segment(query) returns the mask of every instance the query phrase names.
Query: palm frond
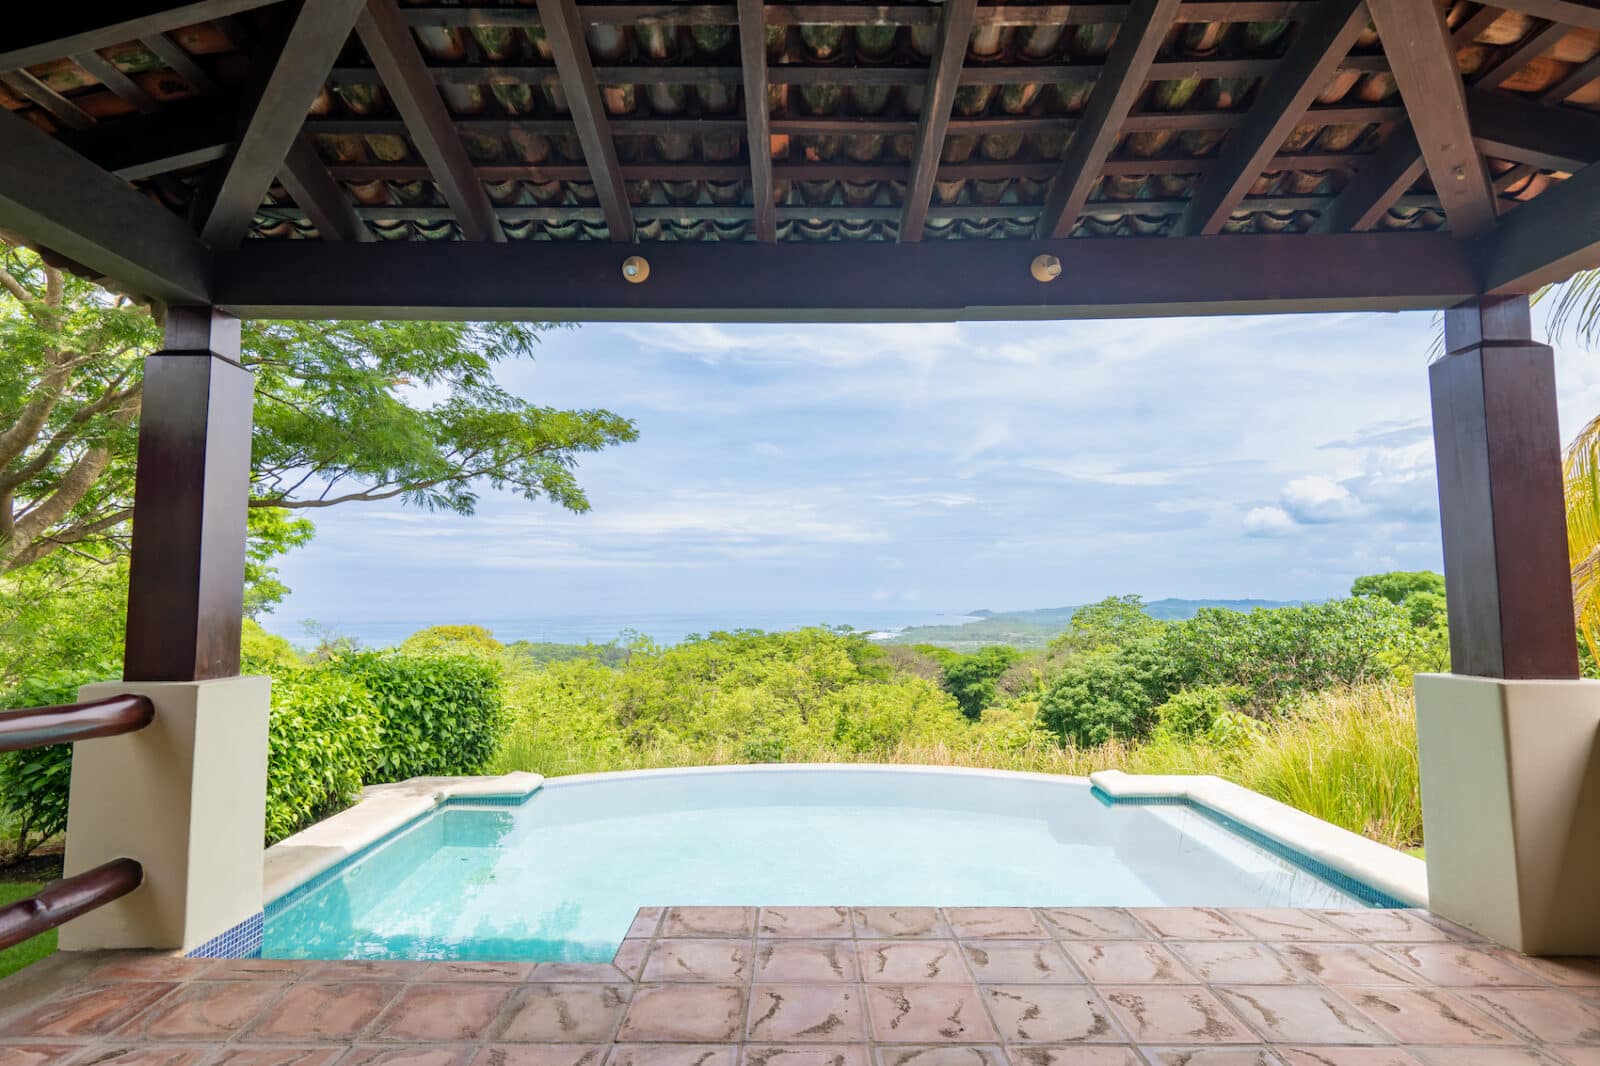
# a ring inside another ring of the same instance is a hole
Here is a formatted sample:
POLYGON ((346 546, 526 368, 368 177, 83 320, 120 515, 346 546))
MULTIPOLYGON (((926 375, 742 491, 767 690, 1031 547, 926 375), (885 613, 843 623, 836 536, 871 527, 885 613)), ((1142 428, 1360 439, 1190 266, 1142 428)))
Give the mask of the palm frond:
POLYGON ((1552 341, 1570 332, 1582 344, 1592 348, 1600 339, 1600 270, 1586 270, 1579 272, 1565 282, 1542 289, 1534 297, 1535 302, 1554 297, 1555 303, 1547 321, 1547 332, 1552 341))

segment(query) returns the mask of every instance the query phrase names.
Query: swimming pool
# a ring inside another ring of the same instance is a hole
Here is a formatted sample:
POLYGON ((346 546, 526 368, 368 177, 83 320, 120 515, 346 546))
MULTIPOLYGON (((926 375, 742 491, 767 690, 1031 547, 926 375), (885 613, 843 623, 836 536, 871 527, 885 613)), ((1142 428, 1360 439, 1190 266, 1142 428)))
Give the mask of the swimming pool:
POLYGON ((1121 906, 1360 907, 1383 901, 1347 880, 1323 880, 1304 862, 1188 804, 1109 804, 1082 779, 936 769, 742 767, 554 778, 525 801, 450 801, 267 907, 263 955, 280 958, 372 958, 609 961, 641 905, 1121 906))

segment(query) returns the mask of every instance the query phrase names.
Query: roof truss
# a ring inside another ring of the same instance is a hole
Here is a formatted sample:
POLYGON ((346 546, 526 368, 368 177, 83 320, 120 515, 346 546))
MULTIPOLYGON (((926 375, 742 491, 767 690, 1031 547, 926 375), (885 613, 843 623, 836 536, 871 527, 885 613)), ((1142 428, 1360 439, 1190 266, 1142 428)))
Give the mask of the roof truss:
POLYGON ((938 40, 928 72, 926 89, 918 122, 918 130, 898 233, 901 242, 915 242, 921 239, 967 48, 977 0, 944 0, 938 40))

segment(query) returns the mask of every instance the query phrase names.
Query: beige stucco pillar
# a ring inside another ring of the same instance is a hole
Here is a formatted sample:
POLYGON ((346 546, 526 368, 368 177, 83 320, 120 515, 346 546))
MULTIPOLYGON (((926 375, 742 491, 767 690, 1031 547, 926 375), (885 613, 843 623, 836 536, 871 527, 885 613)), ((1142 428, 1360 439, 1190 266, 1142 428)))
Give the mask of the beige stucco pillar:
POLYGON ((261 676, 186 682, 105 682, 80 689, 81 701, 119 693, 148 694, 156 708, 153 724, 132 734, 78 742, 73 757, 65 871, 69 876, 123 855, 140 861, 145 882, 134 892, 61 927, 62 950, 141 947, 189 951, 262 912, 262 872, 270 679, 261 676))
POLYGON ((1430 909, 1504 945, 1531 954, 1600 954, 1600 683, 1593 680, 1509 680, 1451 675, 1419 675, 1415 682, 1430 909))

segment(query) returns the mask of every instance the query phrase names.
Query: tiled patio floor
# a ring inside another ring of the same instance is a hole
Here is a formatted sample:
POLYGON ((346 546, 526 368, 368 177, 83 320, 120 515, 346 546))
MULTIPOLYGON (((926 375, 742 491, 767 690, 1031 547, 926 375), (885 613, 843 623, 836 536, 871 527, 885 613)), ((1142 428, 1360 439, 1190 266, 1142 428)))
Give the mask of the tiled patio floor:
POLYGON ((1091 1066, 1276 1064, 1280 1066, 1492 1066, 1528 1063, 1600 1064, 1600 960, 1531 960, 1500 950, 1419 911, 1010 909, 681 908, 642 910, 613 965, 192 960, 144 955, 58 956, 0 983, 0 1066, 52 1063, 264 1064, 405 1063, 447 1066, 1091 1066))

